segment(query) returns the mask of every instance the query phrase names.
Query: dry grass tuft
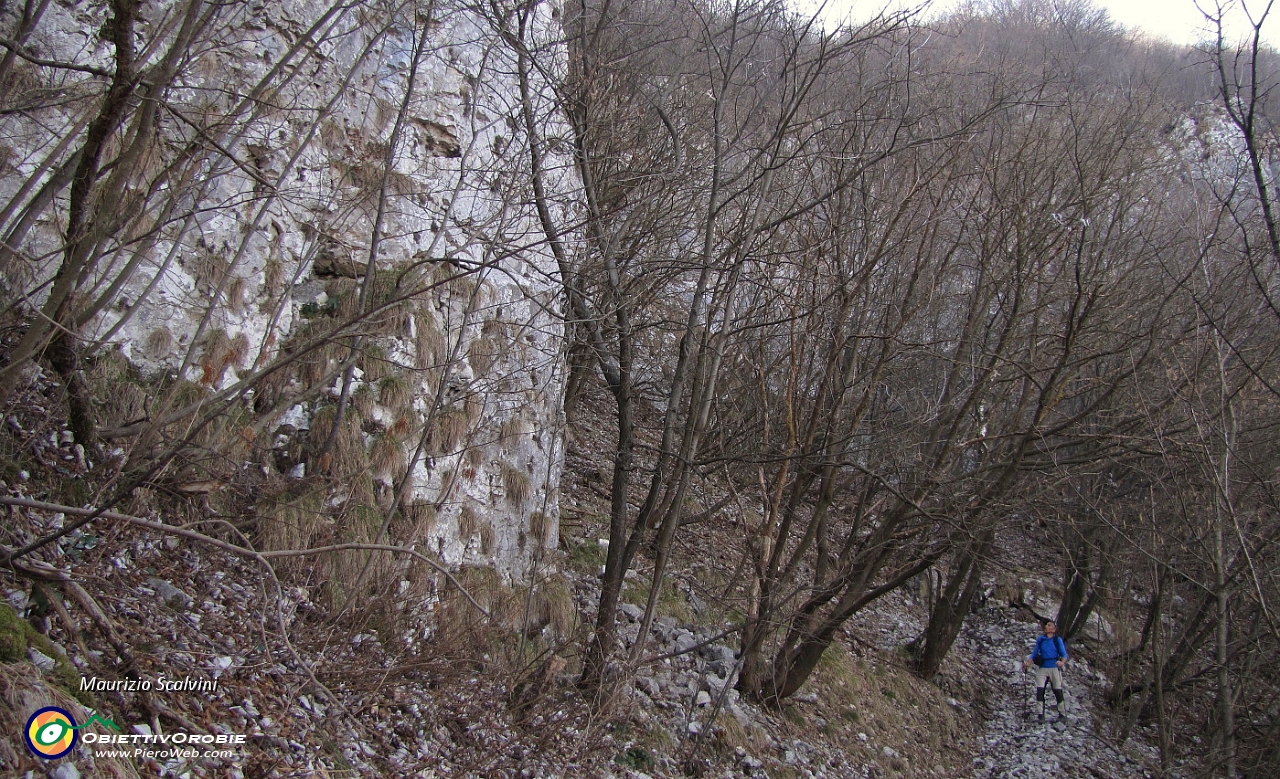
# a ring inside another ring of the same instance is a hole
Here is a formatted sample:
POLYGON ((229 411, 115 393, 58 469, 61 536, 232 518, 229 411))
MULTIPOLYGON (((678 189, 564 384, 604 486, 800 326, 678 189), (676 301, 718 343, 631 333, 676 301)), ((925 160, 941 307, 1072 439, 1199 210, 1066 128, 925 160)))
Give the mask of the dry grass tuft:
POLYGON ((480 285, 475 274, 464 271, 453 265, 444 262, 435 264, 428 276, 429 281, 437 290, 438 294, 459 301, 470 301, 475 297, 479 303, 478 296, 480 285))
POLYGON ((248 302, 248 282, 244 277, 234 276, 226 286, 224 296, 227 307, 233 312, 238 314, 243 312, 248 302))
MULTIPOLYGON (((360 416, 356 409, 350 407, 341 420, 332 446, 322 462, 316 464, 320 469, 341 478, 349 477, 368 470, 370 465, 369 458, 364 446, 360 416)), ((337 405, 329 404, 318 409, 312 418, 311 445, 314 453, 318 454, 331 434, 337 414, 337 405)))
POLYGON ((280 259, 273 254, 265 263, 263 269, 265 290, 267 297, 275 298, 283 291, 284 275, 284 266, 280 259))
POLYGON ((396 417, 387 429, 387 433, 396 440, 402 442, 409 438, 414 432, 414 418, 412 414, 408 412, 396 417))
POLYGON ((404 324, 411 305, 406 301, 394 302, 401 296, 399 271, 393 270, 376 270, 367 282, 371 285, 369 292, 367 313, 369 329, 379 334, 400 336, 403 332, 404 324))
POLYGON ((576 630, 579 616, 569 581, 561 573, 555 573, 542 581, 537 588, 537 604, 554 632, 557 641, 564 641, 576 630))
POLYGON ((517 413, 504 421, 500 428, 499 434, 501 442, 504 446, 511 447, 520 441, 522 437, 530 433, 528 424, 521 413, 517 413))
POLYGON ((441 261, 433 264, 427 277, 428 281, 431 285, 438 286, 448 285, 461 275, 461 271, 453 265, 445 261, 441 261))
POLYGON ((298 377, 302 385, 301 391, 317 386, 320 382, 331 380, 330 374, 342 347, 333 342, 327 342, 298 358, 298 377))
POLYGON ((463 441, 469 428, 469 420, 465 411, 458 409, 445 409, 436 414, 431 424, 431 432, 429 440, 435 454, 446 454, 456 452, 463 441))
POLYGON ((379 479, 385 481, 391 481, 402 475, 407 463, 407 457, 399 441, 389 431, 374 436, 369 453, 369 461, 375 476, 379 479))
POLYGON ((149 333, 145 342, 145 351, 152 359, 163 359, 169 356, 174 346, 174 340, 171 331, 166 328, 156 328, 149 333))
POLYGON ((824 651, 809 685, 819 696, 819 713, 831 723, 857 723, 857 727, 833 727, 826 733, 833 744, 856 750, 859 745, 848 736, 859 730, 866 732, 874 742, 892 747, 913 763, 922 752, 932 759, 940 755, 950 776, 962 769, 961 760, 952 760, 965 728, 955 709, 944 702, 946 694, 939 687, 920 679, 895 663, 873 662, 856 658, 837 642, 824 651), (900 715, 905 710, 919 713, 905 721, 900 715))
POLYGON ((746 728, 733 716, 722 712, 716 721, 713 745, 718 756, 722 759, 729 759, 741 749, 751 752, 758 752, 764 744, 768 744, 770 740, 768 732, 756 723, 751 723, 746 728))
POLYGON ((480 376, 487 374, 495 363, 500 353, 500 347, 495 340, 488 337, 480 337, 472 341, 468 349, 468 361, 472 368, 475 375, 480 376))
POLYGON ((505 495, 509 504, 516 508, 521 508, 526 504, 532 495, 532 487, 528 476, 521 470, 514 467, 507 463, 503 463, 501 469, 505 495))
POLYGON ((437 613, 437 632, 443 643, 455 643, 474 647, 488 642, 482 632, 504 622, 506 614, 511 610, 512 592, 503 582, 500 575, 492 568, 487 566, 466 566, 457 571, 455 577, 459 585, 493 616, 492 623, 479 613, 458 589, 449 584, 444 584, 440 593, 440 607, 437 613))
POLYGON ((460 403, 468 421, 473 423, 479 421, 485 409, 485 403, 480 393, 472 392, 461 398, 460 403))
POLYGON ((414 397, 412 385, 407 380, 398 374, 392 373, 382 378, 379 383, 379 402, 384 406, 396 412, 403 412, 411 409, 414 397))
POLYGON ((374 409, 377 402, 374 391, 370 385, 366 383, 355 388, 351 393, 350 400, 352 405, 364 418, 369 419, 373 418, 374 414, 374 409))
POLYGON ((163 412, 187 407, 206 399, 210 394, 208 388, 197 383, 185 380, 179 379, 168 388, 163 412))
POLYGON ((540 548, 547 548, 550 544, 550 539, 551 533, 554 527, 554 523, 542 511, 534 511, 529 518, 529 531, 536 544, 540 548))
POLYGON ((414 316, 415 338, 415 353, 418 369, 432 368, 443 364, 446 358, 447 346, 444 334, 440 328, 436 318, 430 311, 420 311, 414 316))
POLYGON ((261 547, 270 551, 307 548, 327 538, 332 531, 333 521, 325 511, 323 489, 313 488, 297 494, 286 493, 261 499, 255 507, 258 535, 261 547))
POLYGON ((184 261, 184 265, 194 278, 196 288, 201 291, 211 296, 221 283, 223 279, 230 269, 230 263, 219 254, 206 250, 184 261))
POLYGON ((512 339, 510 324, 500 319, 502 309, 498 309, 496 317, 486 319, 482 326, 482 335, 501 343, 509 343, 512 339))
MULTIPOLYGON (((326 590, 331 608, 338 610, 350 605, 359 607, 367 617, 375 612, 386 618, 392 607, 384 597, 394 586, 398 578, 395 559, 387 553, 368 550, 345 550, 330 556, 331 571, 326 590), (357 582, 362 583, 359 592, 353 588, 357 582)), ((384 514, 377 506, 350 500, 344 507, 338 521, 338 541, 350 543, 371 543, 384 521, 384 514)))
POLYGON ((469 502, 460 507, 458 529, 459 539, 464 543, 475 536, 479 532, 480 524, 480 519, 479 515, 469 502))
MULTIPOLYGON (((99 423, 106 427, 117 427, 147 416, 154 390, 146 385, 137 372, 118 351, 108 350, 97 355, 85 375, 86 383, 92 392, 99 423)), ((205 391, 196 385, 190 385, 199 391, 197 398, 204 395, 205 391)))
POLYGON ((345 322, 354 318, 359 310, 359 283, 356 279, 344 277, 337 277, 328 281, 325 286, 325 291, 329 298, 329 306, 335 313, 337 319, 341 322, 345 322))
POLYGON ((387 356, 385 349, 374 343, 366 343, 357 363, 363 374, 365 381, 373 383, 378 381, 392 372, 395 366, 387 356))
POLYGON ((383 523, 385 517, 382 511, 376 506, 354 501, 350 501, 344 508, 340 520, 343 531, 344 540, 351 542, 371 542, 383 523))
POLYGON ((480 529, 480 550, 483 555, 488 556, 492 555, 496 547, 496 530, 490 522, 484 522, 480 529))
POLYGON ((207 333, 204 340, 200 363, 203 373, 199 383, 209 386, 217 384, 222 378, 226 370, 235 360, 233 341, 224 329, 216 328, 207 333))
POLYGON ((404 540, 409 543, 414 543, 429 536, 435 530, 438 513, 435 505, 427 502, 416 501, 403 506, 403 513, 406 524, 409 528, 407 536, 404 540))
POLYGON ((367 468, 354 476, 343 482, 341 486, 345 488, 348 500, 352 502, 371 505, 378 501, 378 492, 373 475, 370 469, 367 468))
POLYGON ((204 457, 196 457, 194 453, 188 457, 187 466, 201 465, 201 470, 210 469, 204 477, 216 477, 220 475, 228 475, 236 469, 237 464, 248 461, 251 457, 257 434, 254 414, 247 408, 240 405, 233 405, 202 428, 195 438, 196 447, 204 457))
MULTIPOLYGON (((485 566, 462 568, 457 574, 458 582, 491 614, 488 620, 466 600, 456 588, 446 584, 440 591, 440 607, 436 624, 439 645, 470 648, 467 654, 474 657, 483 651, 485 665, 496 670, 514 673, 527 672, 531 652, 537 654, 542 643, 528 641, 550 634, 556 643, 563 643, 578 629, 579 621, 569 584, 563 577, 555 576, 542 580, 532 587, 510 587, 494 569, 485 566)), ((558 668, 564 668, 564 661, 558 661, 558 668)))

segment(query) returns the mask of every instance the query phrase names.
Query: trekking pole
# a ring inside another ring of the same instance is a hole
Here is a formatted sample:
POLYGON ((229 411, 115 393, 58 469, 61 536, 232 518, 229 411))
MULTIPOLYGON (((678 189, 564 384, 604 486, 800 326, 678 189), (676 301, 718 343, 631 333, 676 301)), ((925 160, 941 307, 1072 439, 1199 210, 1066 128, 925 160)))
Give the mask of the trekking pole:
POLYGON ((1024 717, 1029 717, 1030 715, 1028 699, 1027 678, 1027 670, 1025 664, 1021 664, 1022 676, 1022 709, 1024 713, 1024 717))

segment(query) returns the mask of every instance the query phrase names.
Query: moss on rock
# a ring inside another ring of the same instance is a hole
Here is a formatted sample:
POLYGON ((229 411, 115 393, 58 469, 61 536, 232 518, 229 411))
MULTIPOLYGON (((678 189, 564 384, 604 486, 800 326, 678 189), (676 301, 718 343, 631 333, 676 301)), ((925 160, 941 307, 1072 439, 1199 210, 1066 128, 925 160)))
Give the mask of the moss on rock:
POLYGON ((28 660, 27 651, 29 647, 52 659, 56 666, 46 674, 52 683, 77 699, 83 704, 92 708, 96 706, 96 700, 90 691, 80 689, 80 675, 60 650, 45 636, 40 633, 28 622, 20 617, 12 607, 6 604, 0 604, 0 662, 13 663, 28 660))
POLYGON ((23 628, 24 622, 9 605, 4 604, 0 606, 0 662, 11 663, 26 659, 26 632, 23 628))

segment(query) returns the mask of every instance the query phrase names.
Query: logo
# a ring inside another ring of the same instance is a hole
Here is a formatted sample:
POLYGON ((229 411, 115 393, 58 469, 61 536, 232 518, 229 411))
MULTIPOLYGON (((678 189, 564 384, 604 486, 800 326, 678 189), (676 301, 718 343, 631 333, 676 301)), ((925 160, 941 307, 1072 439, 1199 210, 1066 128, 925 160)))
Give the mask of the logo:
POLYGON ((77 741, 77 726, 71 715, 65 710, 55 707, 46 707, 35 712, 28 720, 24 735, 27 746, 38 756, 50 760, 60 758, 71 752, 77 741))
POLYGON ((82 725, 74 726, 73 730, 79 730, 84 729, 93 724, 97 723, 118 732, 122 729, 117 725, 111 719, 102 717, 97 714, 92 714, 87 722, 82 725))

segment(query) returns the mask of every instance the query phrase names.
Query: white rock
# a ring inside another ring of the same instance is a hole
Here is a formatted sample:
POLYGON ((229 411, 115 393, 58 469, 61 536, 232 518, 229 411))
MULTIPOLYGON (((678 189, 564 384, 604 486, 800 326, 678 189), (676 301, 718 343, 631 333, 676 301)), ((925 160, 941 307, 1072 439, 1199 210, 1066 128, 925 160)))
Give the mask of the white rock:
POLYGON ((169 582, 155 577, 147 579, 148 586, 152 587, 167 606, 185 611, 191 608, 193 601, 189 595, 169 582))
POLYGON ((644 610, 643 608, 634 604, 626 603, 622 603, 618 608, 631 622, 638 622, 643 618, 644 610))
POLYGON ((303 405, 298 404, 291 407, 285 413, 280 420, 278 426, 288 425, 300 430, 309 430, 310 420, 303 405))
POLYGON ((19 589, 15 589, 6 592, 6 600, 13 609, 20 614, 25 610, 28 602, 28 597, 26 591, 19 589))
POLYGON ((680 629, 676 631, 674 643, 676 652, 689 652, 699 643, 695 636, 688 630, 680 629))
POLYGON ((81 774, 77 768, 70 762, 66 762, 58 765, 51 770, 48 775, 49 779, 80 779, 81 774))
POLYGON ((27 654, 31 662, 41 670, 46 672, 54 670, 57 664, 55 659, 44 654, 33 647, 29 647, 27 654))

